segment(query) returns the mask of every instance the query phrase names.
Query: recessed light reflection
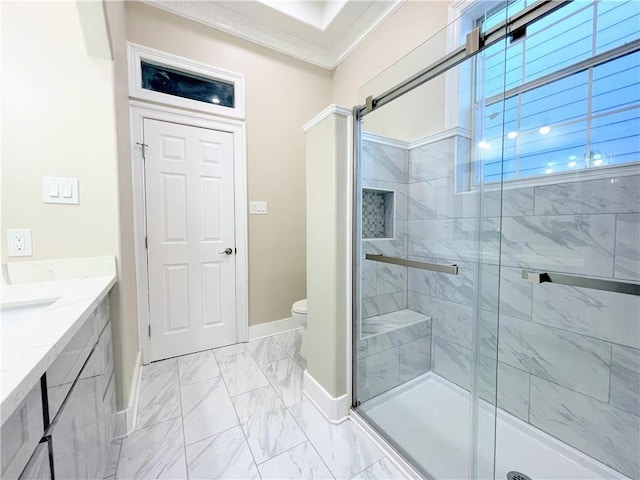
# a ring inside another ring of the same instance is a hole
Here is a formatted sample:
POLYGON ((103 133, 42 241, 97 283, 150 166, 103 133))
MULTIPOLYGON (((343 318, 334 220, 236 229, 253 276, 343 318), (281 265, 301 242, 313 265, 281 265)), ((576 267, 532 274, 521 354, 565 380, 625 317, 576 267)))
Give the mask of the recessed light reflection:
POLYGON ((215 104, 219 104, 220 102, 220 101, 219 97, 215 96, 213 98, 212 96, 211 102, 215 104))
POLYGON ((513 131, 509 132, 508 135, 507 135, 509 139, 515 139, 517 137, 518 133, 517 131, 513 131))
POLYGON ((599 158, 600 159, 595 159, 593 162, 593 163, 595 166, 599 166, 603 164, 603 159, 599 158))
POLYGON ((553 169, 551 168, 549 168, 544 171, 546 172, 544 173, 549 174, 553 173, 553 169))
POLYGON ((571 161, 575 161, 577 158, 577 156, 575 155, 571 155, 570 157, 569 155, 569 160, 571 161))
POLYGON ((550 127, 548 126, 544 126, 539 129, 539 133, 542 135, 545 135, 549 133, 550 131, 550 127))
POLYGON ((595 160, 598 160, 602 158, 602 154, 598 153, 594 153, 593 157, 591 157, 595 160))
POLYGON ((490 144, 487 142, 483 140, 478 143, 478 147, 482 149, 486 149, 490 148, 490 144))
POLYGON ((572 168, 576 166, 577 163, 575 161, 571 161, 568 163, 568 167, 572 168))

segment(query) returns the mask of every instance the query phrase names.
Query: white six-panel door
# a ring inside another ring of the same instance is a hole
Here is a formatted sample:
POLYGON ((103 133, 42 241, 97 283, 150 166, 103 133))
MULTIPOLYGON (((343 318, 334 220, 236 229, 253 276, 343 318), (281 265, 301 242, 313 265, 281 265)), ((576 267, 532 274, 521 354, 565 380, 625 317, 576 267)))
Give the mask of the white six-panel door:
POLYGON ((229 133, 149 119, 144 119, 145 164, 145 195, 147 226, 150 330, 150 360, 152 361, 235 343, 236 337, 235 246, 233 156, 233 135, 229 133), (225 249, 231 249, 231 254, 224 253, 225 249))

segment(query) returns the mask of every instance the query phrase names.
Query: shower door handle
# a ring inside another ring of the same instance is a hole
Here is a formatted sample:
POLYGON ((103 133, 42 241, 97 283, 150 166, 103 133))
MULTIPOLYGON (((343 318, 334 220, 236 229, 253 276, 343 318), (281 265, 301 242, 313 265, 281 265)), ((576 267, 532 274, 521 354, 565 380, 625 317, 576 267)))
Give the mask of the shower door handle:
POLYGON ((404 266, 443 273, 455 275, 458 275, 458 265, 449 265, 424 262, 409 260, 403 258, 393 257, 388 257, 383 255, 367 254, 364 256, 367 260, 404 266))
POLYGON ((551 283, 579 287, 625 294, 640 296, 640 284, 627 282, 564 274, 530 270, 522 270, 522 278, 534 284, 547 283, 551 283))

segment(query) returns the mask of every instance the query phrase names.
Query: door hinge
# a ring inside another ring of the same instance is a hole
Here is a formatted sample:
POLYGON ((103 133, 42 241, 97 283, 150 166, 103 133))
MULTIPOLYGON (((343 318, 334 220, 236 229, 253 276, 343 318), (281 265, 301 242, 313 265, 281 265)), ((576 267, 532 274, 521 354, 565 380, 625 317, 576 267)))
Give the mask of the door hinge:
POLYGON ((145 249, 148 249, 148 237, 145 237, 145 249))
POLYGON ((146 152, 145 150, 148 145, 144 143, 138 142, 136 142, 136 145, 142 146, 141 147, 142 156, 143 160, 146 160, 146 152))
POLYGON ((148 336, 151 337, 151 327, 149 324, 148 329, 148 336))

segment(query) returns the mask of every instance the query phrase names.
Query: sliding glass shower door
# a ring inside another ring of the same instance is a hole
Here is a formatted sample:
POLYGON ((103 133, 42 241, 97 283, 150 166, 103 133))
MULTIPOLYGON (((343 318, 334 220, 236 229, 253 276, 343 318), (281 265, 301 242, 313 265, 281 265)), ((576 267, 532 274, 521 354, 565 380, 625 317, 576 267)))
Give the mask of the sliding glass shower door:
POLYGON ((363 106, 355 130, 356 143, 353 401, 355 410, 423 474, 431 478, 640 478, 640 204, 640 3, 633 0, 614 2, 478 2, 458 20, 361 89, 363 106), (477 26, 481 39, 494 39, 474 54, 474 35, 465 36, 477 26), (467 40, 468 56, 446 64, 467 40), (511 35, 503 33, 508 18, 511 35))

